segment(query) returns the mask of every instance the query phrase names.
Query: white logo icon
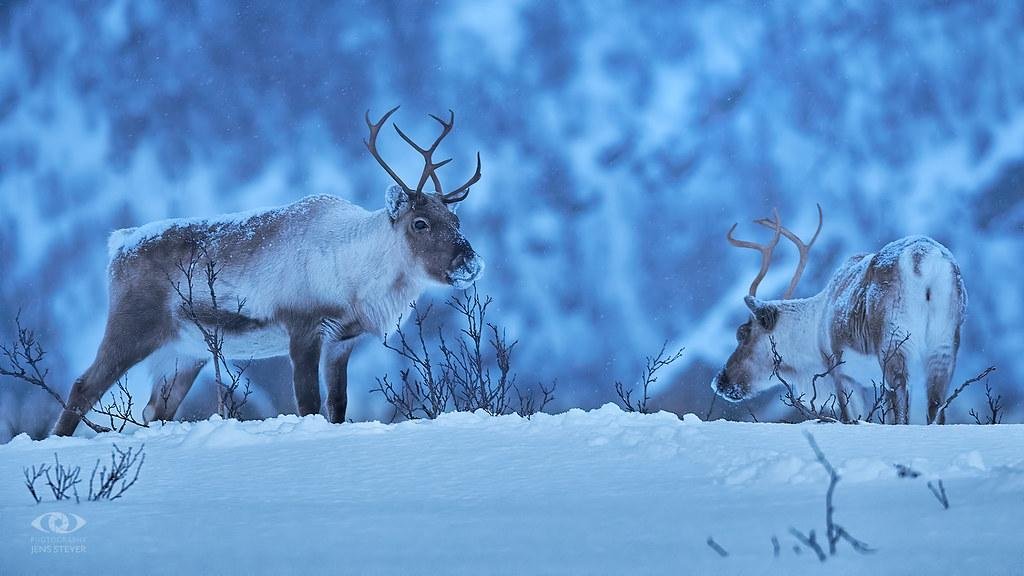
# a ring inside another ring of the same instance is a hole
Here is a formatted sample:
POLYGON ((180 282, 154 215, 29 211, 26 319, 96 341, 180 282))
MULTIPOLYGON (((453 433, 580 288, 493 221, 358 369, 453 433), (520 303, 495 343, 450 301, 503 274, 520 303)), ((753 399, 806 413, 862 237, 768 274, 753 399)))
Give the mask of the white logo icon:
POLYGON ((71 534, 81 529, 86 524, 86 520, 75 513, 67 514, 60 512, 47 512, 37 517, 31 522, 31 526, 44 533, 57 534, 71 534))

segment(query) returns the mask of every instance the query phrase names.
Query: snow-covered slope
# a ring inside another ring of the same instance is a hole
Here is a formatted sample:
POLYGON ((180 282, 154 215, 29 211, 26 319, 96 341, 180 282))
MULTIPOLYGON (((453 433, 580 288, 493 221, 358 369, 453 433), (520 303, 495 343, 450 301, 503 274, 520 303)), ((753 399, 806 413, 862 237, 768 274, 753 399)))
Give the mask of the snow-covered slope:
POLYGON ((457 413, 432 421, 330 425, 319 417, 281 417, 266 421, 177 423, 124 435, 30 441, 23 436, 0 448, 0 574, 115 573, 373 573, 798 574, 1012 574, 1024 572, 1024 425, 920 427, 756 424, 700 421, 692 416, 626 414, 608 405, 600 410, 523 418, 457 413), (109 503, 34 503, 22 484, 22 467, 60 457, 63 463, 81 464, 87 474, 96 458, 107 456, 112 445, 144 445, 147 456, 139 482, 120 500, 109 503), (838 554, 822 565, 806 548, 797 555, 790 527, 824 536, 826 476, 802 433, 809 430, 843 477, 836 490, 836 521, 878 551, 862 556, 841 543, 838 554), (86 523, 72 534, 54 537, 33 529, 32 520, 50 511, 77 515, 86 523), (31 554, 41 538, 72 538, 85 549, 76 553, 31 554), (951 507, 945 511, 926 486, 926 481, 943 480, 951 507), (919 478, 898 478, 897 462, 921 472, 919 478), (723 559, 706 542, 710 536, 730 554, 723 559), (779 557, 773 555, 772 536, 780 541, 779 557))

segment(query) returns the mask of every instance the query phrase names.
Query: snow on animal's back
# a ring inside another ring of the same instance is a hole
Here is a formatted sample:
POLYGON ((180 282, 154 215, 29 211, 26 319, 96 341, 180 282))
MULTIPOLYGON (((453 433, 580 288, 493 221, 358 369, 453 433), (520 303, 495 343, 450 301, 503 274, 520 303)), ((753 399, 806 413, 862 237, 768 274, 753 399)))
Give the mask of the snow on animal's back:
POLYGON ((914 235, 891 242, 883 247, 872 260, 873 265, 885 268, 893 267, 899 271, 899 277, 905 298, 910 305, 917 304, 923 307, 922 316, 931 316, 936 306, 949 306, 948 310, 961 321, 966 311, 967 295, 958 264, 952 254, 945 246, 928 236, 914 235))
POLYGON ((261 208, 209 217, 173 218, 152 222, 136 227, 116 230, 110 234, 108 241, 108 257, 111 261, 120 256, 129 256, 157 240, 166 237, 169 233, 191 231, 201 232, 213 244, 208 248, 215 248, 218 241, 230 238, 235 240, 258 241, 257 235, 264 234, 272 227, 300 223, 314 213, 330 210, 341 219, 356 219, 367 214, 365 209, 344 199, 330 195, 310 195, 288 205, 261 208))

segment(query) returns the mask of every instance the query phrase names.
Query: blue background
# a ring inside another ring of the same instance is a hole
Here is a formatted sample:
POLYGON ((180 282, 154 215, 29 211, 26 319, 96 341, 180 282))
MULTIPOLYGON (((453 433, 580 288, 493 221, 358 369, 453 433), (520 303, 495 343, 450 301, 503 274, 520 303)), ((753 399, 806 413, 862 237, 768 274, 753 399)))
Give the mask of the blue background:
MULTIPOLYGON (((0 2, 0 336, 10 339, 17 308, 49 347, 52 383, 63 390, 92 360, 106 315, 106 238, 111 230, 173 216, 202 216, 285 203, 313 193, 334 193, 374 209, 382 206, 387 177, 365 152, 363 113, 402 104, 396 120, 423 141, 436 129, 426 114, 456 109, 456 128, 443 150, 456 159, 443 176, 452 182, 469 177, 474 151, 481 150, 485 175, 460 210, 465 233, 489 263, 480 288, 496 298, 492 315, 521 340, 515 360, 523 382, 559 380, 557 407, 598 405, 614 398, 614 380, 635 381, 644 359, 665 341, 688 347, 683 359, 657 383, 656 405, 675 411, 704 413, 710 400, 709 379, 732 350, 734 327, 745 318, 742 296, 757 265, 755 255, 727 247, 724 232, 778 206, 786 223, 805 236, 814 229, 814 203, 821 202, 827 223, 798 294, 816 293, 841 260, 907 234, 927 233, 951 248, 962 266, 970 298, 956 382, 993 363, 1000 369, 993 381, 1015 412, 1024 370, 1022 259, 1024 252, 1024 4, 1013 2, 790 3, 628 2, 127 2, 0 2)), ((39 434, 54 416, 53 403, 12 381, 0 383, 0 440, 23 429, 39 434)), ((380 400, 362 391, 398 363, 376 343, 367 342, 352 361, 352 417, 384 416, 380 400)), ((264 362, 253 372, 261 391, 251 407, 256 415, 292 409, 287 361, 264 362)), ((402 174, 418 175, 419 157, 387 133, 383 151, 402 174)), ((788 281, 796 252, 786 246, 761 292, 776 296, 788 281)), ((185 409, 199 418, 213 409, 212 391, 197 389, 185 409)), ((978 389, 961 402, 955 418, 980 401, 978 389)), ((146 399, 149 385, 142 371, 132 382, 146 399)), ((747 419, 746 409, 729 409, 724 416, 747 419)), ((438 302, 448 295, 439 289, 424 296, 438 302)))

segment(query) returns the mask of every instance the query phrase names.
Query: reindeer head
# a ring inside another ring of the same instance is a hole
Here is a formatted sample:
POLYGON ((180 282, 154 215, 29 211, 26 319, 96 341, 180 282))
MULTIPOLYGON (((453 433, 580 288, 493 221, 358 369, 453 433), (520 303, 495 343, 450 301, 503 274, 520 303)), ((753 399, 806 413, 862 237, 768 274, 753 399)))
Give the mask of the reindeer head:
POLYGON ((367 110, 366 120, 370 133, 366 145, 371 154, 397 184, 389 188, 386 194, 386 208, 394 229, 403 236, 413 257, 429 279, 461 289, 470 286, 480 275, 484 266, 483 260, 473 249, 460 230, 460 221, 451 207, 468 196, 470 187, 481 178, 481 161, 478 153, 475 173, 467 182, 453 191, 444 193, 436 170, 450 162, 451 158, 435 163, 431 156, 453 127, 455 114, 451 110, 448 122, 436 116, 430 116, 442 125, 442 131, 429 148, 421 148, 394 124, 395 129, 405 141, 423 156, 425 164, 416 188, 408 187, 378 154, 376 140, 380 129, 390 116, 397 110, 397 106, 385 114, 377 123, 372 123, 367 110), (434 186, 434 193, 428 193, 423 190, 428 178, 434 186))
POLYGON ((751 284, 744 301, 750 312, 749 319, 739 326, 736 333, 737 347, 728 360, 725 366, 712 381, 712 389, 720 396, 729 401, 737 402, 760 393, 772 387, 771 378, 776 352, 773 348, 773 342, 777 336, 776 331, 780 317, 789 310, 783 301, 763 301, 756 297, 757 288, 767 273, 770 266, 772 253, 783 235, 797 246, 800 256, 799 264, 782 299, 784 301, 792 297, 806 265, 808 253, 820 233, 823 222, 821 208, 819 204, 819 225, 810 242, 806 244, 793 233, 781 225, 777 210, 773 211, 774 219, 761 218, 754 222, 775 231, 768 245, 734 239, 733 234, 738 224, 733 225, 727 235, 727 240, 734 246, 756 250, 761 254, 761 269, 751 284))

